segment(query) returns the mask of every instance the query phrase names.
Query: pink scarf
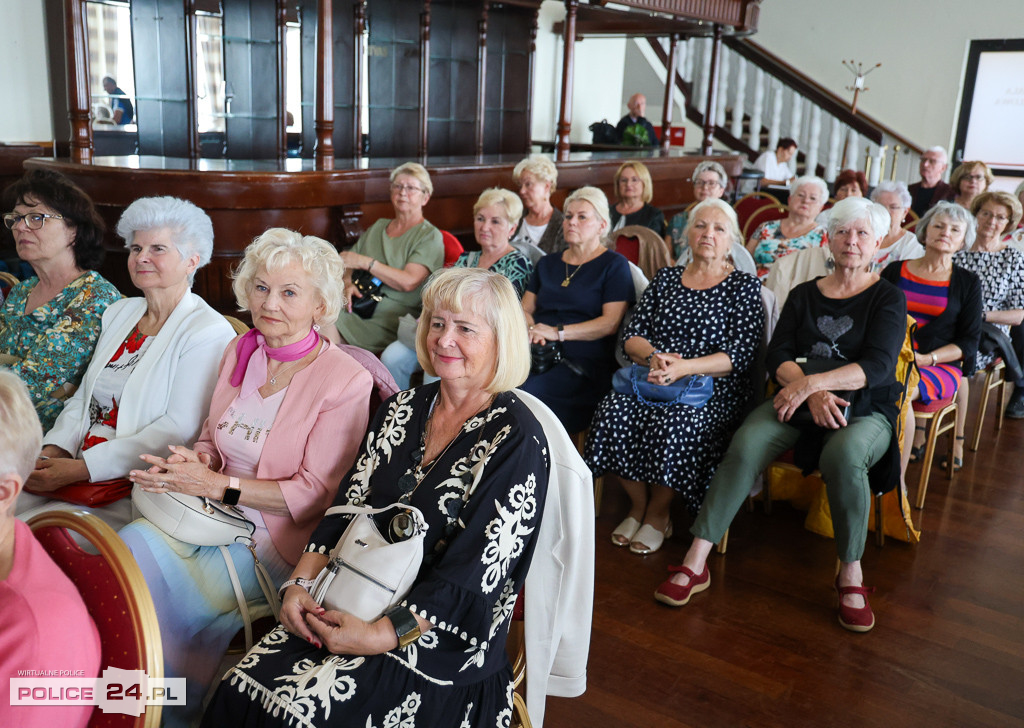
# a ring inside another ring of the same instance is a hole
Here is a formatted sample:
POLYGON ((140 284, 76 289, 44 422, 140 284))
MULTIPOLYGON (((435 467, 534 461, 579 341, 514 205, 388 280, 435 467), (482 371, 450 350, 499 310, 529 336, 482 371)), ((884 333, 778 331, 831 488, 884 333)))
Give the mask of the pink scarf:
POLYGON ((319 345, 320 335, 311 328, 308 335, 303 339, 292 344, 277 348, 267 346, 265 337, 254 327, 240 338, 236 347, 237 361, 230 380, 231 387, 240 387, 244 380, 248 383, 256 383, 256 389, 267 381, 267 358, 287 362, 296 361, 306 356, 319 345), (256 350, 262 350, 265 356, 252 358, 256 350))

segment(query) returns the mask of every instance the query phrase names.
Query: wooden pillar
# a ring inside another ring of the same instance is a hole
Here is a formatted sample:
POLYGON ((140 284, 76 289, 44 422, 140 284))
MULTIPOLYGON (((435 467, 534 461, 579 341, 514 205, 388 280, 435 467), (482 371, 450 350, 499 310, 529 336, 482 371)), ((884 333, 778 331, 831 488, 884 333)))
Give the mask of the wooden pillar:
POLYGON ((316 134, 315 161, 318 169, 333 169, 334 159, 333 131, 334 127, 333 114, 333 5, 332 0, 319 0, 318 6, 316 46, 317 50, 316 78, 315 127, 316 134))
POLYGON ((714 135, 714 128, 719 80, 719 66, 721 57, 723 29, 720 24, 714 24, 714 31, 711 63, 703 127, 704 135, 701 150, 702 154, 707 155, 711 154, 714 135))
POLYGON ((286 158, 288 153, 287 140, 287 30, 287 0, 276 0, 276 25, 277 59, 278 116, 277 131, 277 155, 280 160, 286 158))
POLYGON ((530 30, 530 40, 528 62, 528 71, 526 109, 526 129, 527 131, 526 142, 528 149, 532 136, 532 115, 533 107, 532 100, 534 96, 536 65, 536 43, 539 27, 539 6, 533 12, 530 30))
POLYGON ((677 53, 679 34, 671 34, 670 39, 670 45, 668 62, 666 68, 666 79, 663 112, 661 142, 662 150, 668 150, 671 144, 670 135, 673 107, 673 100, 676 77, 677 53))
POLYGON ((487 35, 489 0, 485 0, 482 4, 481 16, 478 22, 477 110, 475 137, 475 151, 477 155, 482 155, 484 150, 484 140, 487 69, 487 35))
POLYGON ((65 26, 67 53, 67 73, 69 96, 69 118, 71 125, 71 137, 70 154, 72 162, 84 164, 92 164, 94 147, 90 121, 91 111, 91 102, 89 90, 89 72, 87 38, 83 0, 65 0, 65 26))
POLYGON ((363 134, 361 124, 363 112, 363 97, 362 93, 364 77, 366 72, 364 63, 365 49, 366 17, 367 4, 365 0, 354 3, 353 46, 353 110, 354 115, 353 124, 353 157, 359 157, 363 155, 363 134))
POLYGON ((560 113, 557 128, 556 158, 561 161, 568 159, 569 152, 572 110, 574 48, 576 32, 576 21, 579 4, 579 0, 565 0, 567 12, 563 28, 563 67, 560 104, 560 113))
POLYGON ((186 132, 186 152, 190 160, 198 160, 201 150, 199 141, 198 122, 197 87, 198 69, 198 31, 194 0, 184 0, 185 61, 185 106, 188 128, 186 132))
POLYGON ((420 17, 420 61, 418 155, 422 158, 426 157, 428 150, 428 114, 430 63, 430 26, 431 22, 430 11, 431 0, 424 0, 423 10, 420 17))

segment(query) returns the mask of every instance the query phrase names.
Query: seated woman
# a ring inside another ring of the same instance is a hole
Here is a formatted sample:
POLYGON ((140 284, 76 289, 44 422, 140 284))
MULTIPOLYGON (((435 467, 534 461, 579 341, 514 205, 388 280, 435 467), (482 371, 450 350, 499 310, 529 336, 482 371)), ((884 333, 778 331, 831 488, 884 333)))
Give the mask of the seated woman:
MULTIPOLYGON (((1024 318, 1024 252, 1008 244, 1007 235, 1015 229, 1022 216, 1022 205, 1016 197, 1002 191, 984 192, 975 199, 972 210, 977 222, 977 235, 973 245, 955 254, 953 259, 955 264, 975 273, 981 281, 981 295, 985 321, 993 324, 1013 339, 1018 359, 1021 355, 1019 328, 1024 318), (1019 330, 1011 333, 1011 327, 1019 330)), ((1024 381, 1017 381, 1006 411, 1013 419, 1024 417, 1024 381)), ((997 357, 998 351, 985 354, 978 353, 977 368, 985 368, 997 357)))
MULTIPOLYGON (((440 231, 423 218, 423 208, 429 200, 433 190, 429 175, 423 166, 409 162, 391 171, 391 201, 395 211, 395 219, 380 218, 360 237, 355 246, 340 254, 345 266, 345 294, 349 302, 348 310, 339 316, 336 326, 342 341, 378 353, 396 339, 399 319, 405 314, 418 315, 421 303, 421 288, 429 274, 443 266, 444 250, 440 231), (353 300, 363 297, 352 283, 352 273, 361 270, 370 273, 382 282, 382 297, 369 319, 351 312, 353 300)), ((328 333, 334 339, 334 331, 328 333)))
MULTIPOLYGON (((927 403, 956 396, 959 405, 954 436, 954 470, 962 467, 964 432, 969 393, 967 377, 974 373, 982 319, 982 289, 977 276, 964 267, 956 264, 956 253, 973 241, 975 234, 974 222, 967 210, 953 203, 942 201, 931 208, 916 226, 924 237, 924 256, 913 260, 891 263, 882 273, 882 277, 902 289, 906 297, 908 311, 918 324, 914 340, 916 363, 922 379, 911 398, 927 403)), ((925 427, 914 428, 913 411, 909 411, 905 434, 915 433, 911 447, 904 446, 902 472, 905 477, 906 464, 921 457, 925 438, 925 427)))
POLYGON ((169 445, 196 440, 206 414, 217 375, 217 364, 234 332, 225 319, 191 291, 195 272, 210 261, 214 239, 213 224, 206 214, 192 203, 171 197, 137 199, 124 212, 116 228, 128 250, 128 275, 144 297, 123 299, 107 307, 95 353, 77 392, 66 404, 52 429, 47 433, 39 461, 27 484, 30 493, 19 502, 19 515, 31 510, 61 507, 65 498, 84 505, 91 504, 61 488, 71 484, 99 483, 90 497, 100 506, 95 512, 116 529, 125 526, 132 518, 127 475, 145 452, 164 451, 169 445))
POLYGON ((563 251, 566 247, 562 229, 563 214, 551 204, 550 198, 557 186, 557 168, 551 159, 536 153, 520 161, 514 168, 513 175, 526 213, 519 221, 511 241, 512 245, 534 262, 545 254, 563 251))
MULTIPOLYGON (((833 197, 836 202, 849 197, 867 197, 869 186, 865 174, 859 170, 847 169, 839 173, 833 185, 834 192, 833 197)), ((823 210, 816 218, 816 222, 823 226, 827 227, 828 222, 829 210, 823 210)))
POLYGON ((672 253, 674 259, 678 259, 690 248, 687 233, 689 212, 698 204, 707 199, 721 199, 728 185, 729 179, 725 169, 717 162, 706 160, 696 165, 691 178, 693 187, 694 201, 687 209, 673 216, 669 222, 665 236, 665 241, 672 253))
POLYGON ((964 161, 954 169, 950 177, 950 186, 953 192, 946 199, 970 210, 976 197, 986 191, 992 183, 994 177, 991 171, 983 161, 964 161))
MULTIPOLYGON (((510 239, 523 212, 523 205, 514 193, 498 188, 490 188, 481 194, 474 206, 474 236, 481 250, 463 253, 455 263, 453 267, 480 268, 504 275, 512 282, 518 296, 521 297, 534 269, 530 260, 511 245, 510 239)), ((396 340, 383 351, 381 359, 394 378, 400 389, 409 389, 411 375, 420 370, 415 348, 400 340, 396 340)))
MULTIPOLYGON (((154 467, 131 471, 130 477, 140 488, 155 493, 173 492, 206 497, 238 506, 255 527, 255 552, 277 588, 294 567, 310 534, 334 498, 342 475, 352 464, 365 432, 372 377, 360 364, 318 334, 321 327, 331 326, 343 305, 343 265, 333 246, 321 239, 274 227, 251 243, 232 283, 241 310, 250 311, 256 328, 227 345, 203 430, 193 448, 172 445, 170 458, 149 454, 141 457, 154 467)), ((143 518, 119 532, 138 562, 154 599, 162 637, 166 675, 187 678, 187 706, 164 708, 164 726, 185 725, 195 718, 226 647, 243 622, 222 550, 215 546, 196 546, 176 540, 143 518)), ((272 612, 255 577, 253 552, 239 542, 227 547, 253 620, 272 612)))
POLYGON ((886 210, 862 198, 849 198, 836 204, 830 217, 829 240, 836 262, 832 274, 797 286, 785 304, 768 350, 767 367, 781 388, 774 397, 753 411, 737 432, 712 479, 701 510, 691 531, 695 538, 680 566, 669 567, 673 575, 656 590, 655 599, 674 606, 684 606, 693 594, 709 588, 710 574, 706 561, 750 491, 753 480, 779 454, 797 445, 797 465, 821 470, 833 521, 840 565, 835 585, 839 598, 839 622, 845 628, 859 632, 871 630, 875 620, 866 596, 860 562, 865 544, 872 492, 891 490, 898 477, 899 457, 896 439, 897 398, 901 387, 893 375, 906 331, 906 305, 901 291, 868 270, 872 257, 890 224, 886 210))
POLYGON ((626 310, 635 300, 635 291, 628 261, 621 254, 606 249, 603 239, 609 227, 607 198, 598 188, 584 187, 570 194, 565 203, 564 233, 568 248, 563 253, 547 255, 539 261, 522 300, 529 327, 531 343, 537 346, 561 341, 565 359, 542 373, 532 373, 522 388, 536 396, 552 409, 570 433, 581 431, 588 426, 598 402, 610 388, 615 365, 614 352, 616 335, 626 310))
MULTIPOLYGON (((417 332, 417 348, 423 368, 441 381, 395 395, 379 409, 356 464, 347 477, 337 502, 379 508, 401 501, 419 508, 427 522, 423 565, 409 593, 379 619, 368 623, 347 613, 322 609, 305 590, 323 568, 351 517, 337 514, 323 519, 287 583, 279 625, 224 678, 204 717, 204 726, 304 725, 360 728, 389 724, 497 726, 506 723, 512 704, 511 673, 504 645, 513 609, 530 565, 548 488, 547 442, 540 423, 511 389, 523 381, 529 369, 526 333, 515 290, 505 277, 476 268, 452 269, 436 274, 424 289, 424 308, 417 332), (410 490, 399 487, 407 479, 415 485, 410 490)), ((393 511, 376 516, 381 532, 389 532, 393 511)))
POLYGON ((684 268, 662 268, 646 290, 624 332, 625 351, 632 361, 650 366, 649 382, 665 385, 694 373, 715 376, 713 396, 701 409, 685 404, 649 406, 631 394, 609 393, 596 410, 584 456, 595 476, 609 471, 619 476, 632 503, 629 515, 612 533, 612 542, 641 554, 655 552, 670 533, 669 507, 676 492, 681 493, 691 514, 698 512, 708 483, 722 456, 725 444, 753 393, 748 371, 762 336, 764 317, 758 280, 750 274, 739 272, 728 262, 729 247, 741 238, 735 211, 723 201, 709 198, 692 209, 687 233, 693 260, 684 268))
MULTIPOLYGON (((1018 227, 1012 231, 1008 239, 1008 243, 1024 252, 1024 222, 1018 220, 1018 227)), ((1021 182, 1014 191, 1014 196, 1024 206, 1024 182, 1021 182)))
MULTIPOLYGON (((892 262, 919 258, 924 255, 924 249, 914 232, 904 231, 902 227, 910 210, 912 199, 906 184, 901 181, 882 180, 871 193, 871 200, 886 208, 890 215, 890 228, 883 240, 880 248, 875 257, 874 263, 875 269, 879 271, 892 262)), ((917 230, 924 230, 920 226, 917 230)))
POLYGON ((653 197, 653 183, 649 172, 645 165, 637 161, 623 163, 614 174, 614 183, 617 201, 611 211, 610 228, 612 232, 629 225, 641 225, 649 228, 663 238, 665 234, 665 220, 661 210, 649 204, 653 197))
POLYGON ((101 643, 95 625, 74 583, 54 562, 26 524, 15 516, 14 511, 22 486, 30 474, 41 444, 42 430, 25 386, 12 372, 0 370, 0 471, 0 611, 3 615, 0 638, 0 719, 5 726, 34 727, 57 725, 69 728, 86 728, 94 711, 94 705, 12 705, 11 678, 36 670, 66 671, 88 678, 99 678, 101 667, 101 643))
POLYGON ((828 198, 828 187, 820 177, 805 176, 794 179, 790 186, 789 212, 786 218, 763 223, 757 228, 747 243, 747 248, 757 265, 757 276, 762 279, 767 276, 773 263, 778 259, 793 252, 812 247, 824 247, 828 241, 827 229, 817 223, 816 219, 828 198))
POLYGON ((101 316, 108 305, 121 297, 116 288, 96 272, 104 257, 103 238, 105 226, 88 195, 60 173, 35 169, 4 190, 5 226, 12 230, 18 257, 32 266, 36 275, 13 287, 0 310, 0 365, 7 366, 26 383, 44 430, 49 430, 84 374, 100 332, 101 316))

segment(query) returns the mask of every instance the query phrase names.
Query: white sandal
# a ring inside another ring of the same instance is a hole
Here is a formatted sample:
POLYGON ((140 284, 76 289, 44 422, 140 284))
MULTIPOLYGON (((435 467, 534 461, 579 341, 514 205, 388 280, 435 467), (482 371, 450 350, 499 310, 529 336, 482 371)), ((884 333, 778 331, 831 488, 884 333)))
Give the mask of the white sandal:
POLYGON ((670 521, 664 532, 658 530, 649 524, 643 524, 633 537, 630 544, 630 552, 643 555, 654 553, 660 549, 665 539, 671 537, 672 533, 672 525, 670 521))
POLYGON ((611 541, 616 546, 623 547, 630 546, 637 533, 641 527, 641 523, 631 516, 627 516, 616 528, 611 535, 611 541), (618 537, 623 537, 625 541, 618 540, 618 537))

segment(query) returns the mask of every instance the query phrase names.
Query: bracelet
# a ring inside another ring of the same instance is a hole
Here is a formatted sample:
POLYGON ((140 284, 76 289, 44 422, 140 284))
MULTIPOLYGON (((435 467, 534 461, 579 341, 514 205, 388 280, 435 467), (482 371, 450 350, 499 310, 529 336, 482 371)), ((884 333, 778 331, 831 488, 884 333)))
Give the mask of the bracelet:
POLYGON ((371 259, 371 262, 367 268, 367 272, 371 272, 373 267, 376 262, 377 262, 376 259, 371 259))
POLYGON ((561 342, 565 342, 565 337, 564 328, 563 324, 557 324, 558 340, 561 342))
POLYGON ((664 353, 656 349, 652 349, 652 352, 647 356, 645 361, 647 366, 650 366, 651 361, 656 354, 664 353))
POLYGON ((385 611, 384 615, 391 621, 396 633, 398 640, 399 647, 404 648, 410 644, 418 640, 421 635, 421 629, 418 621, 412 611, 405 607, 399 606, 395 606, 385 611))
POLYGON ((316 580, 300 578, 290 579, 284 582, 279 589, 278 592, 279 597, 283 597, 285 591, 290 587, 294 585, 298 585, 306 591, 309 592, 316 580))
POLYGON ((937 358, 936 354, 932 351, 931 356, 932 360, 930 365, 935 366, 937 362, 937 358))

